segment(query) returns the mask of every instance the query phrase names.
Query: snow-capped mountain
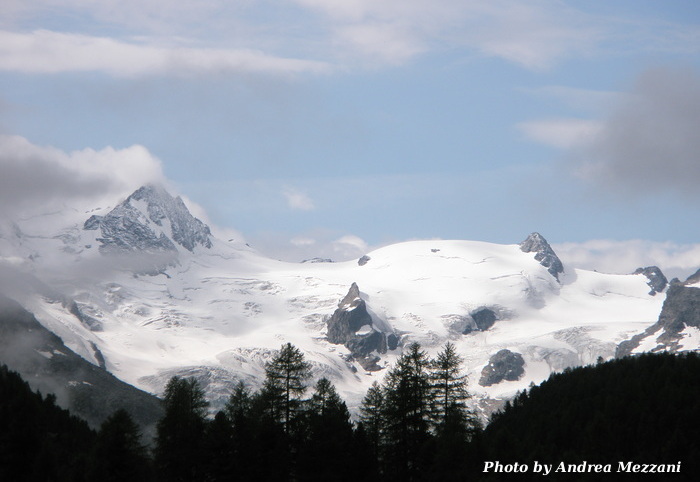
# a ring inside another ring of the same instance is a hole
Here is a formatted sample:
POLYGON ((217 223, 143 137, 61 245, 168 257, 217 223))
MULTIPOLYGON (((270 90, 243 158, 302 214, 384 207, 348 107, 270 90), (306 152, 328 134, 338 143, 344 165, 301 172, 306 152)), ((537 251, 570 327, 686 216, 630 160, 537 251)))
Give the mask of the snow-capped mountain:
MULTIPOLYGON (((218 240, 204 223, 191 215, 184 202, 157 186, 144 186, 118 204, 84 213, 52 212, 0 228, 0 292, 20 303, 74 352, 135 386, 158 395, 171 375, 198 376, 215 407, 223 402, 238 379, 257 387, 264 377, 264 364, 283 343, 290 342, 304 351, 317 377, 326 376, 334 382, 351 407, 356 407, 373 381, 380 380, 406 344, 417 340, 431 354, 451 340, 465 360, 472 392, 482 401, 502 399, 546 378, 553 371, 613 357, 621 342, 648 331, 659 319, 665 297, 681 287, 673 285, 667 290, 654 269, 627 275, 603 274, 563 265, 545 239, 535 232, 520 244, 498 245, 484 242, 435 240, 398 243, 368 253, 359 260, 343 262, 287 263, 266 258, 241 242, 218 240)), ((700 345, 696 331, 683 328, 669 349, 696 349, 700 345)), ((652 349, 651 343, 639 341, 630 351, 652 349)))

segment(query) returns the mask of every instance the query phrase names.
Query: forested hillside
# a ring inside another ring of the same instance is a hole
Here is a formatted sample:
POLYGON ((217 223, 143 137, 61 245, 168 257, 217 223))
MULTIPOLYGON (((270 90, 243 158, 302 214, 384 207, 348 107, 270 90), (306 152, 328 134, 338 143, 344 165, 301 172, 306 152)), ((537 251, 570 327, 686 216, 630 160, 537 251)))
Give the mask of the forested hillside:
MULTIPOLYGON (((611 464, 612 473, 584 474, 553 472, 547 478, 554 480, 602 480, 615 480, 623 475, 616 472, 620 462, 644 465, 661 464, 681 464, 680 473, 652 474, 631 473, 628 480, 650 477, 654 480, 696 480, 700 464, 700 356, 693 352, 682 354, 645 354, 565 371, 551 376, 546 382, 523 393, 507 404, 503 412, 495 416, 479 440, 479 459, 486 461, 499 461, 504 464, 516 462, 530 464, 528 473, 509 476, 524 480, 528 477, 541 478, 542 474, 532 473, 534 461, 553 465, 554 471, 560 463, 580 465, 586 460, 589 464, 611 464)), ((509 474, 497 473, 481 480, 504 480, 509 474)))
POLYGON ((695 480, 700 458, 700 355, 647 354, 565 371, 517 396, 483 431, 467 408, 467 381, 460 371, 461 360, 450 343, 432 360, 416 344, 409 346, 381 384, 375 384, 366 394, 358 420, 353 423, 346 406, 328 379, 310 380, 310 368, 301 351, 286 343, 267 364, 265 385, 254 393, 241 383, 231 394, 226 408, 212 417, 208 415, 208 402, 196 379, 171 378, 164 395, 164 414, 151 447, 143 447, 138 428, 127 412, 118 409, 95 433, 83 422, 56 406, 54 397, 33 393, 17 374, 0 368, 0 480, 35 481, 53 480, 226 481, 244 480, 296 481, 395 481, 528 480, 541 478, 549 466, 548 480, 695 480))

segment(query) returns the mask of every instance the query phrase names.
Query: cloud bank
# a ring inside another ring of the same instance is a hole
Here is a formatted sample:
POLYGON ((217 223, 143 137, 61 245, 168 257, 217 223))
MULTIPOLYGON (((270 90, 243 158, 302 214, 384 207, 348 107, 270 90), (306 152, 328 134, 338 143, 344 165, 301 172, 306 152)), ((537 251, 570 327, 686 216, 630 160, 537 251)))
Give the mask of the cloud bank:
POLYGON ((630 28, 630 21, 588 12, 555 0, 524 2, 516 0, 433 0, 294 0, 249 2, 218 0, 169 2, 164 0, 38 0, 30 2, 6 0, 0 28, 0 69, 33 73, 96 71, 118 76, 132 76, 182 72, 260 72, 272 74, 315 73, 337 70, 401 65, 427 53, 461 52, 464 57, 495 57, 531 70, 544 70, 564 59, 596 56, 611 42, 622 43, 636 50, 675 52, 692 50, 699 31, 695 26, 678 25, 651 19, 640 22, 645 28, 630 28), (54 23, 46 20, 58 16, 70 19, 70 31, 51 31, 54 23), (620 39, 620 31, 628 32, 629 38, 620 39), (107 37, 96 37, 93 32, 104 32, 107 37))
POLYGON ((628 274, 634 272, 637 268, 654 265, 660 267, 669 279, 676 277, 683 280, 700 268, 700 244, 682 244, 670 242, 657 242, 642 240, 633 240, 621 241, 600 239, 577 243, 564 243, 554 244, 553 248, 564 264, 578 268, 617 274, 628 274))
POLYGON ((0 70, 39 74, 50 74, 62 72, 98 72, 119 77, 132 77, 149 75, 223 72, 252 73, 293 74, 305 72, 328 72, 331 68, 323 62, 285 58, 268 55, 260 51, 247 49, 198 48, 175 46, 163 46, 122 41, 110 38, 38 30, 30 33, 0 32, 0 70))
POLYGON ((698 157, 700 150, 700 136, 697 129, 700 124, 700 76, 692 70, 670 69, 654 69, 646 72, 640 76, 631 91, 603 122, 599 134, 594 137, 587 147, 578 153, 578 174, 589 182, 610 190, 620 190, 625 194, 645 195, 672 192, 697 197, 697 187, 700 180, 700 163, 698 157))
POLYGON ((49 209, 54 204, 95 208, 104 200, 113 201, 147 183, 165 183, 160 161, 148 152, 144 147, 136 145, 123 149, 106 148, 99 150, 85 149, 68 153, 55 148, 38 146, 19 136, 0 135, 0 214, 8 218, 32 214, 49 209))

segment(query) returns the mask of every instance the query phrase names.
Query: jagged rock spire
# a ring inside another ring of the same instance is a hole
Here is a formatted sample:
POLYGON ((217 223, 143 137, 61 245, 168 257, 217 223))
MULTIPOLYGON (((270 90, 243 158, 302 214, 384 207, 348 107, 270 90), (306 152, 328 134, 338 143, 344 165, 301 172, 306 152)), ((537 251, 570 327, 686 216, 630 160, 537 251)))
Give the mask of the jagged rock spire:
POLYGON ((536 232, 532 232, 523 242, 520 243, 520 250, 527 253, 536 252, 535 259, 540 262, 540 264, 548 269, 549 273, 559 281, 558 275, 564 272, 563 265, 558 257, 546 240, 542 235, 536 232))
POLYGON ((641 268, 639 268, 632 274, 643 274, 648 280, 647 284, 651 289, 649 293, 652 296, 663 291, 667 287, 668 281, 661 270, 656 266, 650 266, 641 268))
POLYGON ((84 230, 101 230, 101 237, 97 239, 101 243, 100 251, 104 253, 113 252, 136 252, 177 253, 175 242, 189 251, 193 251, 197 245, 211 249, 210 230, 206 225, 191 214, 180 197, 173 198, 163 187, 155 185, 148 185, 140 188, 104 216, 91 216, 84 224, 84 230))

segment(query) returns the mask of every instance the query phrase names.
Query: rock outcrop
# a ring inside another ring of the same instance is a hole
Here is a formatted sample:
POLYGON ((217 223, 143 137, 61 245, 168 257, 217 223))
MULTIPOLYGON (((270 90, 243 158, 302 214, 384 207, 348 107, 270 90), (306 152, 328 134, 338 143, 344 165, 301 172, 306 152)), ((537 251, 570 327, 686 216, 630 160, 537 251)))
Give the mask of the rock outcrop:
POLYGON ((161 187, 151 185, 140 188, 104 216, 93 215, 84 223, 83 230, 101 230, 101 237, 97 238, 101 244, 99 250, 103 253, 124 253, 133 252, 156 253, 177 253, 176 243, 191 252, 199 245, 211 249, 210 230, 206 225, 191 214, 180 197, 174 198, 161 187))
POLYGON ((564 271, 563 265, 558 257, 546 240, 543 236, 536 232, 532 232, 520 245, 519 244, 521 251, 528 253, 535 253, 535 259, 540 262, 540 264, 548 269, 548 272, 558 280, 559 280, 559 274, 563 273, 564 271))
POLYGON ((517 381, 524 373, 524 360, 521 354, 513 352, 507 349, 502 349, 490 358, 489 363, 482 370, 479 385, 486 387, 499 383, 504 380, 509 381, 517 381))
POLYGON ((372 320, 367 310, 365 301, 361 299, 357 284, 353 283, 348 293, 340 302, 336 310, 327 323, 328 327, 327 336, 328 341, 335 344, 344 344, 354 337, 355 335, 363 326, 372 325, 372 320))
POLYGON ((643 274, 648 280, 647 284, 650 288, 649 294, 653 296, 664 291, 668 284, 668 281, 661 270, 655 266, 651 266, 647 267, 639 268, 632 274, 643 274))
POLYGON ((656 347, 650 351, 661 351, 665 350, 675 352, 681 350, 682 332, 688 327, 700 328, 700 288, 693 286, 697 281, 693 275, 684 282, 672 282, 666 292, 666 297, 661 310, 658 321, 643 332, 619 344, 616 351, 616 357, 622 357, 630 354, 648 337, 655 336, 656 347))
POLYGON ((461 333, 468 334, 477 331, 485 331, 492 327, 499 318, 497 314, 493 309, 485 307, 481 307, 470 313, 471 320, 468 320, 469 324, 464 329, 461 333))
POLYGON ((372 371, 382 369, 377 364, 379 358, 375 353, 386 353, 388 341, 394 350, 398 344, 398 338, 393 334, 388 335, 376 329, 369 313, 365 302, 361 297, 357 284, 353 283, 347 295, 342 299, 334 313, 327 321, 327 340, 334 344, 343 344, 349 349, 353 357, 365 370, 372 371))
POLYGON ((358 264, 359 266, 363 266, 367 264, 371 259, 368 255, 364 255, 358 259, 358 264))

